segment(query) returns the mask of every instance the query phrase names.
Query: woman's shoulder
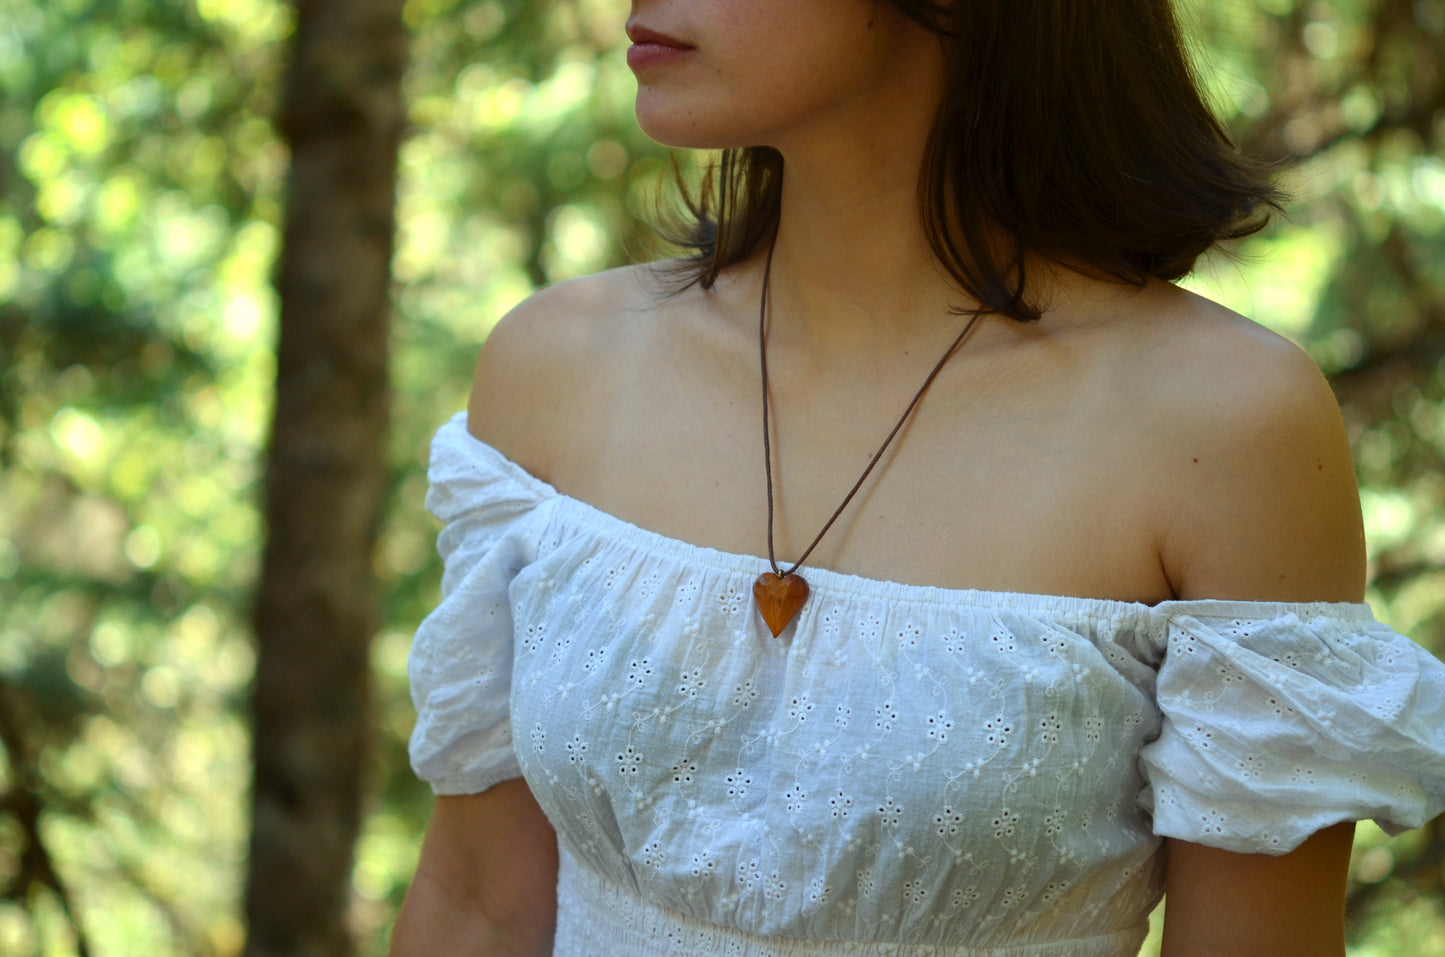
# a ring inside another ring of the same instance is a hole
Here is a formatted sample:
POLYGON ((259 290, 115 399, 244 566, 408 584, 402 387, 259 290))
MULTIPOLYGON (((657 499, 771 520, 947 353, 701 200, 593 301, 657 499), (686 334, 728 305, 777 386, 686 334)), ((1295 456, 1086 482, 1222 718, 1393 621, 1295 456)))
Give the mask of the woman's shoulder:
POLYGON ((1210 299, 1178 287, 1168 286, 1158 293, 1157 308, 1141 340, 1150 361, 1140 384, 1162 390, 1164 396, 1179 399, 1181 415, 1192 409, 1208 414, 1211 408, 1224 406, 1237 413, 1264 406, 1271 408, 1303 402, 1306 407, 1334 408, 1334 402, 1320 369, 1298 345, 1273 330, 1210 299))
POLYGON ((511 309, 489 333, 477 360, 468 407, 468 430, 541 478, 548 476, 556 450, 576 445, 601 420, 614 389, 629 373, 623 366, 635 352, 636 339, 645 333, 659 309, 669 301, 665 273, 657 264, 622 267, 545 286, 511 309))
POLYGON ((1230 469, 1275 468, 1294 458, 1348 466, 1348 449, 1338 404, 1321 370, 1299 345, 1247 317, 1186 290, 1175 289, 1164 298, 1163 308, 1135 357, 1135 371, 1131 379, 1137 407, 1145 410, 1164 441, 1163 450, 1190 459, 1203 455, 1230 469))
POLYGON ((1296 344, 1241 315, 1185 290, 1163 290, 1157 314, 1138 328, 1137 342, 1129 348, 1128 403, 1149 446, 1152 477, 1168 498, 1169 521, 1160 546, 1179 594, 1291 600, 1356 600, 1362 586, 1363 546, 1357 489, 1345 426, 1331 389, 1314 361, 1296 344))

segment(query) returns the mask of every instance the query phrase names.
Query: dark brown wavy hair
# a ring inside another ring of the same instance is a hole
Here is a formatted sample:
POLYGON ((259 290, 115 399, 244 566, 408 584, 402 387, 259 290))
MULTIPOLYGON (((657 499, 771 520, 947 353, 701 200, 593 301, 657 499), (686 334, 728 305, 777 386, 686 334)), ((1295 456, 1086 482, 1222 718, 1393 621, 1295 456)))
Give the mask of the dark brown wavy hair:
MULTIPOLYGON (((1269 164, 1244 156, 1232 142, 1202 96, 1170 0, 886 0, 939 36, 945 52, 946 86, 919 177, 918 200, 933 251, 961 289, 989 311, 1026 321, 1039 318, 1040 308, 1027 297, 1025 263, 1032 253, 1102 277, 1142 285, 1150 276, 1172 281, 1190 272, 1199 256, 1217 243, 1257 232, 1282 202, 1269 164)), ((664 237, 691 252, 678 263, 680 284, 710 288, 722 271, 746 259, 777 228, 784 158, 769 147, 724 150, 694 195, 681 183, 686 217, 664 237)))

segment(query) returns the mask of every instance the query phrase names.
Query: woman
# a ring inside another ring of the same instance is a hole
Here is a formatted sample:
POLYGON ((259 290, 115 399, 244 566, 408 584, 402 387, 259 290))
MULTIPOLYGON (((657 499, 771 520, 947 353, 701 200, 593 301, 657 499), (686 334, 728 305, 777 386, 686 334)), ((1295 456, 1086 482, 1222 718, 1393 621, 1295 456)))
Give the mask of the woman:
POLYGON ((1215 241, 1252 230, 1275 197, 1260 171, 1231 150, 1194 90, 1166 0, 930 3, 919 0, 637 0, 628 23, 642 129, 668 146, 735 149, 695 216, 693 261, 619 270, 543 290, 505 318, 483 349, 468 410, 442 428, 433 445, 429 507, 443 520, 444 600, 418 632, 410 670, 419 714, 412 761, 440 796, 393 944, 393 954, 868 954, 1114 957, 1136 953, 1161 890, 1169 892, 1164 948, 1168 956, 1343 954, 1342 901, 1354 819, 1373 817, 1389 829, 1417 826, 1442 808, 1445 669, 1363 607, 1362 529, 1348 446, 1329 388, 1299 350, 1245 319, 1169 284, 1215 241))

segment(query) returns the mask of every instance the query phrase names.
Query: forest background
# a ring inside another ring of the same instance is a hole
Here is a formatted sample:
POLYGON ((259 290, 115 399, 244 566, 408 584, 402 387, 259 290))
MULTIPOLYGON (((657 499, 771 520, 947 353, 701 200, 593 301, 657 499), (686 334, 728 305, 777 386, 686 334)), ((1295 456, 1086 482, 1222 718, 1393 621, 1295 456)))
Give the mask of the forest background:
MULTIPOLYGON (((414 865, 431 798, 404 759, 412 716, 403 673, 412 630, 438 596, 437 524, 423 510, 427 446, 435 427, 463 406, 477 348, 497 318, 539 285, 655 254, 646 222, 666 176, 667 155, 636 131, 616 0, 0 0, 0 955, 379 954, 414 865), (284 406, 300 432, 270 427, 284 406)), ((1245 148, 1288 162, 1289 214, 1226 258, 1213 258, 1186 282, 1303 344, 1332 378, 1349 426, 1368 523, 1372 603, 1381 617, 1438 653, 1445 648, 1445 10, 1443 0, 1193 0, 1182 8, 1217 107, 1245 148)), ((1390 840, 1369 823, 1359 828, 1350 889, 1351 957, 1445 955, 1445 832, 1437 825, 1390 840)))

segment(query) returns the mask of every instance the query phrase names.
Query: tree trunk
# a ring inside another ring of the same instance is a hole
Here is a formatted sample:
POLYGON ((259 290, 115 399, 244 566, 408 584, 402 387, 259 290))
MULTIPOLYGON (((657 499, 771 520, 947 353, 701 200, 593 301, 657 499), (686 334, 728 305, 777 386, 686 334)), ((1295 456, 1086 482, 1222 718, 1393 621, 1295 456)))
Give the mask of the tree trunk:
POLYGON ((292 151, 284 243, 277 281, 281 301, 275 411, 270 434, 265 492, 268 532, 255 614, 258 654, 253 706, 254 758, 253 828, 246 899, 248 957, 332 957, 353 952, 346 919, 364 765, 368 749, 368 648, 379 618, 378 585, 371 563, 385 494, 388 405, 387 351, 397 156, 405 118, 400 86, 407 52, 401 0, 298 0, 289 76, 279 126, 292 151))

